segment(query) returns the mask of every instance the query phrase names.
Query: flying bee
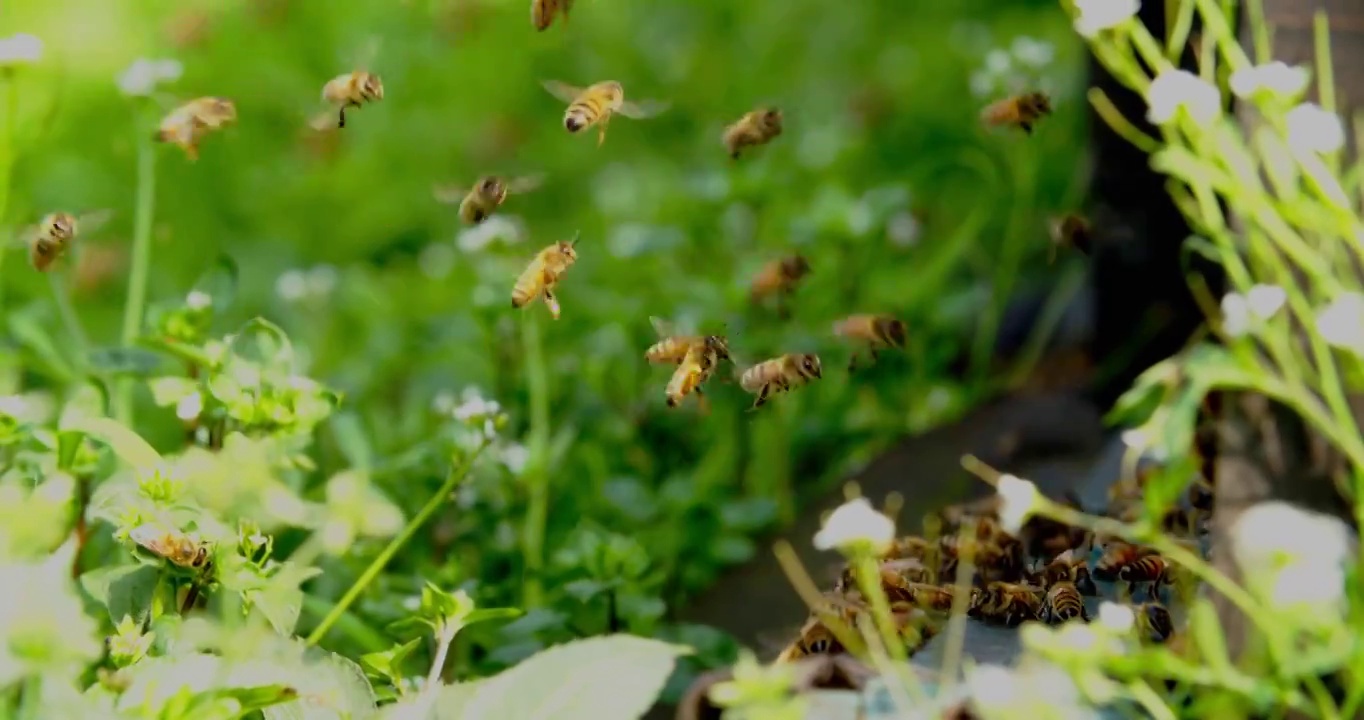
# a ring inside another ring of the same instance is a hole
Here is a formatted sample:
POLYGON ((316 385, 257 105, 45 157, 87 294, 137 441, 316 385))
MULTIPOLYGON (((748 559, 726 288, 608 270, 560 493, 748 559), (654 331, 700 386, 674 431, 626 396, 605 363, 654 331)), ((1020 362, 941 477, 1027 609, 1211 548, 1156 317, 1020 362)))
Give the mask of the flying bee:
POLYGON ((170 143, 180 147, 191 161, 198 160, 198 144, 211 132, 221 129, 237 122, 237 109, 231 100, 220 97, 201 97, 189 101, 173 109, 162 119, 154 136, 155 141, 170 143))
MULTIPOLYGON (((856 314, 833 323, 833 334, 866 345, 873 363, 877 362, 879 350, 885 348, 904 348, 906 341, 906 327, 903 321, 889 315, 856 314)), ((848 371, 853 372, 857 369, 858 352, 854 351, 849 361, 848 371)))
POLYGON ((969 613, 978 619, 1000 622, 1011 628, 1025 621, 1039 619, 1042 606, 1037 589, 1027 585, 996 581, 989 583, 983 588, 973 588, 969 613))
POLYGON ((471 188, 449 185, 439 185, 432 190, 436 201, 446 204, 459 204, 459 213, 463 223, 475 225, 481 223, 493 214, 505 201, 508 196, 529 192, 539 187, 543 181, 543 173, 521 177, 509 178, 486 176, 479 178, 471 188))
POLYGON ((760 108, 745 114, 737 121, 726 128, 722 137, 723 144, 731 158, 737 160, 744 149, 756 147, 766 144, 780 135, 783 129, 783 114, 778 108, 760 108))
POLYGON ((537 31, 543 31, 550 27, 557 15, 562 15, 565 25, 568 21, 569 13, 573 0, 531 0, 531 15, 532 23, 537 31))
POLYGON ((1049 231, 1051 242, 1049 254, 1049 263, 1054 262, 1058 248, 1072 248, 1087 256, 1091 254, 1093 249, 1091 224, 1082 216, 1074 213, 1070 213, 1060 217, 1052 218, 1049 222, 1049 231))
POLYGON ((738 378, 743 391, 757 395, 750 411, 754 410, 766 403, 773 394, 788 391, 799 385, 804 385, 822 377, 822 365, 818 355, 811 353, 790 353, 761 362, 743 371, 738 378))
POLYGON ((625 100, 622 84, 615 81, 598 82, 586 88, 579 88, 554 80, 546 80, 541 83, 548 92, 561 101, 568 103, 563 122, 568 133, 577 133, 595 125, 599 127, 599 147, 603 144, 610 119, 616 114, 635 119, 644 119, 656 116, 669 108, 669 103, 657 100, 645 100, 634 102, 625 100))
POLYGON ((1140 583, 1150 583, 1148 590, 1148 597, 1152 600, 1158 600, 1160 585, 1171 583, 1172 566, 1170 562, 1160 555, 1150 554, 1145 556, 1137 558, 1121 567, 1117 574, 1117 580, 1121 582, 1128 582, 1128 594, 1134 594, 1136 586, 1140 583))
POLYGON ((1043 606, 1042 618, 1049 623, 1058 624, 1076 618, 1088 622, 1089 618, 1081 595, 1074 583, 1063 581, 1055 584, 1048 590, 1043 606))
POLYGON ((666 403, 670 407, 677 407, 688 393, 695 392, 698 398, 704 401, 702 386, 713 374, 720 361, 729 359, 728 348, 723 339, 716 336, 709 336, 699 345, 692 345, 677 366, 665 390, 666 403))
POLYGON ((365 68, 373 61, 379 50, 379 41, 373 38, 364 49, 361 61, 356 63, 357 69, 337 76, 326 82, 321 90, 321 101, 332 107, 333 111, 321 114, 312 121, 312 126, 318 130, 340 129, 346 126, 345 114, 348 108, 359 108, 367 104, 377 102, 384 98, 384 88, 381 77, 365 68), (334 112, 337 120, 333 123, 331 117, 334 112))
POLYGON ((183 568, 201 570, 208 566, 210 559, 209 547, 193 533, 187 534, 173 528, 156 523, 143 523, 129 530, 128 535, 135 543, 155 555, 183 568))
POLYGON ((1031 134, 1034 125, 1043 117, 1052 113, 1049 95, 1042 92, 1030 92, 1011 97, 995 102, 984 108, 981 114, 981 120, 987 125, 993 126, 1008 125, 1019 127, 1027 134, 1031 134))
POLYGON ((541 250, 517 279, 512 290, 512 308, 521 309, 538 297, 542 297, 550 310, 552 317, 557 320, 560 316, 560 306, 553 291, 561 277, 577 260, 576 246, 580 236, 575 233, 573 239, 568 241, 560 241, 541 250))
POLYGON ((16 244, 27 245, 31 265, 40 272, 48 272, 56 260, 64 256, 73 242, 81 232, 92 232, 107 222, 113 211, 100 210, 78 215, 66 212, 55 212, 47 214, 35 225, 23 228, 19 231, 16 244))
POLYGON ((1159 602, 1147 602, 1132 607, 1137 621, 1137 626, 1147 639, 1159 643, 1168 639, 1173 633, 1173 621, 1169 610, 1159 602))
POLYGON ((812 271, 809 263, 802 255, 796 254, 771 261, 762 267, 752 281, 750 288, 750 297, 752 302, 757 303, 770 296, 776 295, 779 317, 785 318, 790 315, 785 303, 797 286, 812 271))
POLYGON ((648 362, 658 364, 674 364, 681 363, 691 349, 698 346, 704 346, 708 343, 717 350, 722 352, 722 359, 728 359, 729 351, 727 340, 723 336, 717 335, 684 334, 677 332, 667 321, 651 315, 650 322, 660 339, 646 350, 645 357, 648 362))

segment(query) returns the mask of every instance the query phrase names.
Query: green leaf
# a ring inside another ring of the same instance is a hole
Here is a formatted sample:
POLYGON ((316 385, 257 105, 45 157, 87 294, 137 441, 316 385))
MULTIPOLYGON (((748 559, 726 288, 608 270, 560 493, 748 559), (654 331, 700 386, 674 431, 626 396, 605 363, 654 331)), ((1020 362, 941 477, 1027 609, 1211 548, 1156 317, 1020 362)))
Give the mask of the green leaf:
POLYGON ((1209 598, 1196 598, 1189 612, 1188 627, 1198 651, 1200 660, 1220 679, 1232 678, 1236 673, 1232 667, 1224 637, 1216 610, 1209 598))
POLYGON ((387 680, 396 687, 401 681, 403 675, 401 665, 424 638, 418 637, 404 643, 396 644, 387 651, 363 654, 360 658, 360 663, 367 671, 370 676, 382 678, 387 680))
POLYGON ((264 686, 241 688, 226 688, 214 691, 208 694, 216 698, 230 698, 236 700, 240 705, 240 712, 243 714, 293 700, 298 697, 297 689, 284 685, 269 685, 264 686))
POLYGON ((507 619, 514 619, 520 617, 523 613, 522 609, 514 608, 488 608, 484 609, 476 609, 466 615, 463 619, 463 627, 468 627, 475 624, 489 621, 507 619))
POLYGON ((90 417, 76 417, 67 425, 67 429, 81 432, 108 445, 121 460, 135 468, 142 469, 154 468, 162 459, 158 452, 137 434, 120 423, 110 418, 90 417))
POLYGON ((185 377, 172 376, 152 378, 148 383, 152 394, 154 403, 162 407, 174 406, 200 390, 198 382, 185 377))
POLYGON ((89 353, 90 368, 95 373, 112 376, 123 376, 146 377, 153 375, 163 367, 164 359, 161 355, 148 350, 134 347, 103 347, 92 349, 89 353))
POLYGON ((576 641, 548 649, 512 668, 482 682, 464 708, 463 718, 474 720, 635 720, 648 711, 671 673, 676 658, 691 651, 686 648, 654 640, 626 635, 612 635, 576 641))
POLYGON ((365 430, 358 415, 353 412, 342 412, 333 416, 330 425, 337 447, 352 467, 363 470, 371 469, 374 465, 374 453, 365 430))
POLYGON ((111 621, 116 624, 126 615, 142 620, 149 611, 153 593, 158 579, 158 570, 156 566, 136 564, 104 567, 84 573, 79 577, 79 585, 89 599, 107 611, 111 621))
POLYGON ((29 315, 16 313, 9 317, 9 326, 11 334, 20 344, 34 353, 40 361, 44 362, 56 378, 64 383, 73 381, 77 374, 72 365, 53 342, 46 329, 29 315))
POLYGON ((300 699, 263 709, 264 720, 337 720, 342 717, 351 720, 365 720, 375 715, 377 699, 363 670, 349 659, 334 653, 319 654, 315 651, 313 659, 305 665, 307 682, 299 685, 300 699))
POLYGON ((443 685, 439 690, 434 705, 434 720, 460 720, 471 717, 467 712, 471 701, 484 683, 479 681, 471 681, 449 685, 443 685))

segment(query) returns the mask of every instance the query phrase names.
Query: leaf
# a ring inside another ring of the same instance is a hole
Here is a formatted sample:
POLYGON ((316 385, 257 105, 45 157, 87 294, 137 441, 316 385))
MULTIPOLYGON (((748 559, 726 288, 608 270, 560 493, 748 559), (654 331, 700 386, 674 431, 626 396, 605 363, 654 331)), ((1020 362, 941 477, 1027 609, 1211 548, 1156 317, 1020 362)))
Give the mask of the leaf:
POLYGON ((126 614, 141 621, 149 610, 153 594, 158 578, 157 566, 135 564, 99 568, 82 574, 79 579, 79 585, 88 598, 108 612, 111 622, 117 624, 126 614))
POLYGON ((1226 679, 1237 675, 1232 668, 1217 612, 1209 598, 1197 598, 1189 611, 1188 627, 1198 651, 1200 660, 1220 679, 1226 679))
POLYGON ((333 416, 330 424, 337 447, 352 467, 363 470, 368 470, 374 466, 374 453, 365 430, 358 415, 353 412, 342 412, 333 416))
POLYGON ((48 366, 57 379, 63 382, 70 382, 76 378, 76 373, 71 364, 53 342, 46 329, 29 315, 16 313, 10 316, 9 321, 10 332, 20 345, 26 347, 48 366))
POLYGON ((467 714, 471 701, 484 683, 479 681, 470 681, 448 685, 444 685, 440 688, 433 708, 434 712, 433 716, 434 720, 461 720, 471 716, 467 714))
POLYGON ((687 648, 629 635, 610 635, 571 642, 548 649, 481 683, 465 707, 462 717, 473 720, 635 720, 648 711, 671 673, 676 658, 691 651, 687 648))
POLYGON ((375 716, 377 699, 363 670, 352 661, 333 652, 315 656, 305 667, 308 682, 299 684, 300 699, 263 709, 264 720, 364 720, 375 716))
POLYGON ((148 383, 152 394, 154 403, 161 407, 174 406, 200 390, 197 382, 188 378, 176 376, 152 378, 148 383))
POLYGON ((122 424, 110 418, 91 417, 85 416, 75 418, 68 424, 67 429, 81 432, 108 445, 121 460, 135 468, 142 469, 153 468, 162 461, 161 456, 145 440, 122 424))
POLYGON ((164 357, 149 350, 133 347, 124 348, 118 347, 103 347, 90 350, 88 358, 91 370, 95 373, 112 376, 148 377, 159 371, 163 366, 164 357))
POLYGON ((404 643, 396 644, 387 651, 363 654, 359 659, 362 667, 366 669, 371 676, 378 677, 388 680, 396 686, 403 677, 401 667, 403 663, 411 653, 424 638, 418 637, 404 643))
POLYGON ((487 608, 485 609, 475 609, 463 618, 463 627, 468 627, 475 624, 495 620, 519 618, 523 613, 522 609, 514 608, 487 608))
POLYGON ((290 686, 282 685, 263 686, 240 688, 227 688, 214 691, 209 694, 214 697, 230 698, 235 700, 241 705, 240 710, 242 714, 297 699, 298 691, 290 686))

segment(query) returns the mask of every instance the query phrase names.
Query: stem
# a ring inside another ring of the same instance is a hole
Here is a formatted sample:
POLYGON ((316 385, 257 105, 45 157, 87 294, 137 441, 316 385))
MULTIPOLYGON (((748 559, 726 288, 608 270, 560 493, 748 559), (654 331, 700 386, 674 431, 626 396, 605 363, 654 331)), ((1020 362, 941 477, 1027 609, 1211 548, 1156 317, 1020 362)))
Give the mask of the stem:
POLYGON ((486 438, 460 466, 453 467, 441 487, 402 530, 371 563, 360 577, 329 612, 306 639, 306 644, 314 646, 339 619, 371 582, 375 579, 388 563, 416 532, 424 524, 443 506, 458 484, 466 478, 480 454, 490 443, 486 438))
POLYGON ((1159 720, 1176 720, 1176 715, 1147 682, 1143 680, 1133 680, 1128 683, 1128 689, 1134 699, 1140 704, 1150 717, 1159 720))
POLYGON ((459 629, 457 624, 445 622, 437 638, 438 645, 434 659, 428 675, 424 693, 434 695, 439 683, 447 657, 449 649, 459 629))
MULTIPOLYGON (((8 208, 12 185, 12 174, 14 155, 13 143, 17 119, 18 97, 18 88, 12 69, 1 72, 0 77, 5 86, 5 100, 3 114, 3 131, 0 131, 0 227, 4 227, 4 222, 8 208)), ((14 235, 7 230, 0 234, 0 269, 8 250, 5 246, 14 235)), ((4 284, 0 282, 0 310, 3 310, 3 294, 4 284)))
MULTIPOLYGON (((940 680, 942 687, 939 696, 949 696, 956 683, 960 668, 965 638, 967 614, 971 579, 974 575, 975 570, 970 543, 962 542, 957 546, 964 549, 960 554, 953 586, 953 599, 948 622, 940 680)), ((973 526, 963 526, 961 533, 964 541, 968 532, 974 532, 973 526)))
MULTIPOLYGON (((139 113, 137 146, 136 199, 130 274, 121 338, 121 347, 128 348, 133 346, 140 332, 145 309, 151 250, 152 225, 155 207, 155 148, 151 134, 140 130, 145 113, 139 113)), ((119 378, 114 403, 115 418, 126 425, 131 425, 133 419, 132 396, 134 378, 119 378)))
POLYGON ((22 688, 22 698, 18 716, 19 720, 38 720, 39 716, 38 711, 41 704, 41 698, 42 676, 38 674, 32 674, 24 682, 22 688))
POLYGON ((78 366, 84 366, 88 359, 88 339, 81 323, 79 317, 70 301, 69 292, 60 276, 55 272, 51 272, 47 275, 56 305, 63 324, 66 328, 76 346, 78 361, 78 366))
POLYGON ((523 584, 523 607, 527 610, 542 606, 544 593, 541 578, 544 561, 544 546, 549 500, 548 458, 550 434, 548 369, 544 357, 538 316, 531 312, 522 324, 524 349, 526 353, 525 371, 530 397, 531 420, 528 441, 529 458, 522 479, 527 488, 528 500, 522 543, 524 573, 523 584))
MULTIPOLYGON (((369 626, 349 611, 343 611, 339 619, 335 624, 337 629, 346 635, 366 652, 382 652, 390 646, 390 640, 369 626)), ((335 606, 331 601, 305 592, 303 596, 303 610, 313 617, 323 617, 335 606)))

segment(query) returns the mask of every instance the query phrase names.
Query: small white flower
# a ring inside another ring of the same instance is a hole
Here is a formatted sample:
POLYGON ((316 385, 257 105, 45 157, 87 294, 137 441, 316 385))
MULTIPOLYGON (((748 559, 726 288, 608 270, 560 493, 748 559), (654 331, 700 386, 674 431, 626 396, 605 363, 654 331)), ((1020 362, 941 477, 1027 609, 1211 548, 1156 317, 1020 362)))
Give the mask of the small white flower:
POLYGON ((1181 107, 1197 125, 1207 125, 1221 113, 1221 99, 1216 87, 1186 70, 1165 70, 1152 81, 1148 93, 1148 119, 1155 124, 1166 124, 1174 120, 1181 107))
POLYGON ((985 61, 985 66, 988 71, 997 75, 1006 73, 1011 69, 1012 63, 1012 59, 1010 55, 1007 51, 1000 49, 993 49, 987 55, 985 61))
POLYGON ((176 407, 176 416, 183 421, 190 421, 198 418, 202 411, 203 407, 203 399, 201 393, 197 392, 193 392, 181 399, 176 407))
POLYGON ((889 218, 886 227, 886 234, 889 241, 899 247, 911 247, 917 244, 921 234, 921 223, 912 212, 902 211, 889 218))
POLYGON ((20 418, 27 414, 29 407, 29 403, 24 395, 12 395, 0 397, 0 415, 5 415, 16 418, 20 418))
POLYGON ((1077 15, 1074 21, 1074 27, 1079 34, 1087 39, 1095 37, 1100 31, 1112 29, 1133 18, 1139 10, 1140 4, 1137 0, 1075 0, 1077 15))
POLYGON ((191 310, 201 310, 212 306, 212 297, 203 291, 193 290, 186 297, 186 306, 191 310))
POLYGON ((1034 511, 1040 498, 1040 494, 1036 486, 1031 482, 1006 473, 998 480, 997 491, 1000 497, 999 520, 1004 530, 1017 536, 1026 521, 1034 511))
POLYGON ((512 475, 520 475, 524 470, 529 458, 529 451, 525 446, 519 443, 509 443, 501 449, 500 460, 512 475))
POLYGON ((41 40, 35 36, 25 33, 20 33, 0 40, 0 67, 35 63, 41 59, 43 44, 41 40))
POLYGON ((1344 127, 1339 115, 1327 111, 1313 103, 1303 103, 1290 110, 1285 117, 1289 147, 1300 153, 1332 153, 1341 149, 1345 141, 1344 127))
POLYGON ((158 85, 178 80, 184 71, 180 61, 172 59, 150 59, 140 58, 132 63, 117 79, 117 85, 124 96, 143 97, 151 95, 158 85))
POLYGON ((1246 300, 1250 313, 1255 317, 1261 320, 1267 320, 1274 316, 1285 304, 1287 298, 1286 291, 1279 286, 1263 284, 1258 284, 1251 287, 1246 294, 1246 300))
POLYGON ((457 400, 453 393, 446 391, 441 391, 434 396, 432 400, 432 408, 435 413, 442 415, 452 414, 457 402, 457 400))
POLYGON ((1246 585, 1277 607, 1310 605, 1322 611, 1341 608, 1345 598, 1345 567, 1353 560, 1355 540, 1349 527, 1337 518, 1299 508, 1281 501, 1270 501, 1257 504, 1244 512, 1232 529, 1232 548, 1236 560, 1248 580, 1246 585))
POLYGON ((1223 331, 1232 337, 1240 337, 1248 331, 1250 326, 1250 316, 1249 307, 1245 297, 1237 293, 1229 293, 1221 300, 1222 320, 1223 331))
POLYGON ((1318 313, 1316 320, 1316 329, 1325 341, 1334 346, 1348 350, 1364 358, 1364 294, 1349 292, 1341 295, 1318 313))
POLYGON ((1282 288, 1274 285, 1258 284, 1253 286, 1243 295, 1236 293, 1229 293, 1222 299, 1223 329, 1229 336, 1238 337, 1250 330, 1255 323, 1267 321, 1275 315, 1286 303, 1286 291, 1282 288))
POLYGON ((1280 61, 1274 61, 1266 64, 1242 69, 1235 72, 1230 76, 1229 85, 1233 93, 1239 97, 1249 99, 1263 91, 1268 93, 1286 97, 1296 97, 1306 89, 1310 76, 1306 69, 1288 65, 1280 61))
POLYGON ((461 397, 461 403, 452 409, 451 413, 454 418, 463 421, 492 416, 500 411, 500 406, 497 402, 483 398, 477 389, 471 387, 464 390, 461 397))
POLYGON ((1011 45, 1011 54, 1022 64, 1035 68, 1041 68, 1050 64, 1054 58, 1055 51, 1052 44, 1025 36, 1018 36, 1011 45))
POLYGON ((524 238, 524 226, 519 221, 502 215, 495 214, 477 225, 460 231, 455 243, 464 253, 475 253, 481 251, 499 239, 509 244, 519 243, 524 238))
POLYGON ((308 292, 308 283, 306 275, 300 270, 288 270, 280 275, 276 282, 275 287, 276 294, 283 300, 290 303, 299 301, 306 297, 308 292))
POLYGON ((1133 610, 1126 605, 1105 601, 1100 604, 1098 613, 1099 621, 1102 626, 1116 634, 1124 635, 1130 632, 1135 625, 1136 619, 1133 610))
POLYGON ((322 297, 330 294, 338 282, 338 273, 335 267, 325 264, 320 264, 309 270, 307 277, 308 293, 313 296, 322 297))
POLYGON ((895 535, 894 522, 887 516, 875 510, 866 498, 855 498, 838 507, 825 521, 819 532, 814 536, 813 543, 816 548, 822 550, 838 549, 844 551, 869 548, 876 554, 882 554, 893 542, 895 535))
POLYGON ((988 715, 991 710, 1000 710, 1013 707, 1025 699, 1025 688, 1015 672, 1005 666, 993 664, 983 664, 970 671, 966 679, 968 691, 973 705, 981 712, 988 715))
POLYGON ((1120 436, 1123 443, 1129 448, 1135 450, 1144 450, 1154 444, 1148 433, 1143 428, 1133 428, 1122 431, 1120 436))

